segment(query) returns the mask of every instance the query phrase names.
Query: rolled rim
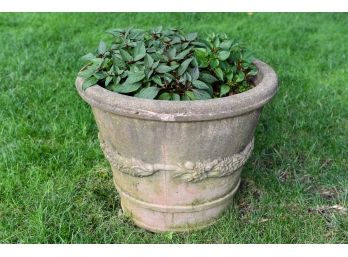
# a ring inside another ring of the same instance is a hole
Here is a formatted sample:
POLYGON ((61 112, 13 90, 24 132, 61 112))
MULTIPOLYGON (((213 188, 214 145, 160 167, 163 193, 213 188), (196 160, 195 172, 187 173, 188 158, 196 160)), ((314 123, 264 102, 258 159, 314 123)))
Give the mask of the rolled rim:
POLYGON ((268 102, 276 94, 278 87, 278 80, 275 72, 269 65, 259 60, 254 60, 254 63, 257 67, 259 72, 255 80, 255 87, 245 92, 225 97, 205 100, 183 101, 153 100, 140 98, 119 94, 106 89, 98 85, 95 85, 84 90, 82 88, 83 78, 77 77, 75 84, 79 94, 84 100, 92 106, 96 107, 108 112, 123 116, 141 119, 166 121, 170 122, 185 121, 198 121, 222 119, 241 115, 255 110, 260 108, 268 102))

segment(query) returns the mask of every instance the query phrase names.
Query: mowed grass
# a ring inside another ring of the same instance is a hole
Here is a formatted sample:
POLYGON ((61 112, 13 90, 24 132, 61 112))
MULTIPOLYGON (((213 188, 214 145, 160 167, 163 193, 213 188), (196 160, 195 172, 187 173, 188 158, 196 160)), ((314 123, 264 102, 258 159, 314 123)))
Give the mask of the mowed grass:
POLYGON ((348 148, 348 14, 210 14, 192 13, 160 14, 156 13, 74 14, 6 14, 2 13, 0 20, 0 243, 344 243, 348 243, 348 215, 343 208, 348 208, 348 148), (120 199, 113 186, 110 166, 104 158, 97 139, 97 129, 89 106, 80 99, 74 87, 75 76, 82 65, 79 57, 95 49, 101 39, 109 38, 104 32, 108 28, 130 26, 148 28, 159 25, 184 27, 187 31, 197 31, 201 33, 223 32, 242 41, 255 52, 257 57, 271 65, 279 75, 280 89, 274 100, 264 108, 256 133, 256 145, 252 156, 244 169, 242 186, 237 194, 233 205, 215 225, 197 232, 155 234, 136 227, 125 216, 119 215, 120 199))

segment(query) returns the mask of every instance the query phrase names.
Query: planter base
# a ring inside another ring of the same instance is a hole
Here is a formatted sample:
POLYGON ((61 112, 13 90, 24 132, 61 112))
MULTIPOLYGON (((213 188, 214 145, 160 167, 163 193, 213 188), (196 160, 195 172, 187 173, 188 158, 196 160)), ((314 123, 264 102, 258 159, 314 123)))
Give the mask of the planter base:
POLYGON ((187 225, 186 227, 176 228, 172 228, 165 230, 161 229, 157 229, 146 224, 140 221, 133 218, 132 219, 133 222, 139 227, 155 233, 175 232, 184 232, 195 231, 203 229, 208 227, 214 224, 218 221, 221 216, 218 217, 210 222, 206 222, 205 224, 201 224, 187 225))
POLYGON ((197 230, 202 229, 215 223, 232 202, 233 197, 238 189, 240 184, 240 179, 232 190, 227 194, 219 198, 212 201, 189 205, 160 205, 146 202, 136 199, 128 194, 117 185, 115 178, 114 180, 115 186, 121 197, 121 206, 124 213, 128 214, 134 223, 140 227, 155 232, 180 232, 197 230))

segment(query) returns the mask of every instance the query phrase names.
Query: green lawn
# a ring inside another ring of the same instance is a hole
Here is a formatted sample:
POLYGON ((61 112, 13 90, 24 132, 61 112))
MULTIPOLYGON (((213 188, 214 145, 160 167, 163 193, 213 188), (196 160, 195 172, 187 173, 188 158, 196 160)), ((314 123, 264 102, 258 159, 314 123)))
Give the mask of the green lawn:
POLYGON ((0 20, 0 243, 7 243, 315 243, 348 243, 348 212, 325 208, 333 206, 348 208, 348 29, 348 14, 179 14, 3 14, 0 20), (280 90, 272 102, 265 107, 256 132, 256 145, 252 156, 244 169, 242 186, 236 196, 234 204, 216 225, 194 233, 154 234, 136 227, 119 213, 120 203, 111 179, 111 170, 100 149, 97 137, 97 129, 89 106, 80 99, 74 87, 75 77, 82 64, 79 57, 95 49, 101 39, 109 38, 104 32, 107 28, 132 26, 146 28, 159 25, 184 27, 186 31, 211 32, 224 32, 245 42, 248 47, 254 50, 256 56, 271 65, 279 76, 280 90))

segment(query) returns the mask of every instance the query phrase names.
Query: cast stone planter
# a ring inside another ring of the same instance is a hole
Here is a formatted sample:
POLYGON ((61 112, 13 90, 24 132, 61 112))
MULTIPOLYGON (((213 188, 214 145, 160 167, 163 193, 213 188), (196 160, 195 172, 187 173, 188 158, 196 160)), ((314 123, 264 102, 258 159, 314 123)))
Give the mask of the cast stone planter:
POLYGON ((254 82, 256 86, 250 90, 239 94, 217 99, 189 101, 170 101, 142 99, 114 93, 96 85, 83 91, 81 87, 83 79, 78 77, 75 85, 81 97, 91 105, 99 131, 99 138, 101 147, 112 168, 115 186, 121 197, 122 208, 125 213, 129 213, 135 224, 151 231, 183 231, 203 228, 215 222, 228 207, 240 184, 241 170, 253 150, 254 134, 262 108, 275 94, 278 86, 276 74, 271 67, 258 60, 254 60, 259 72, 254 82))

